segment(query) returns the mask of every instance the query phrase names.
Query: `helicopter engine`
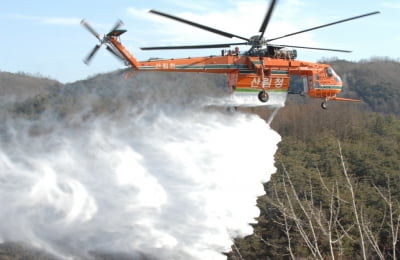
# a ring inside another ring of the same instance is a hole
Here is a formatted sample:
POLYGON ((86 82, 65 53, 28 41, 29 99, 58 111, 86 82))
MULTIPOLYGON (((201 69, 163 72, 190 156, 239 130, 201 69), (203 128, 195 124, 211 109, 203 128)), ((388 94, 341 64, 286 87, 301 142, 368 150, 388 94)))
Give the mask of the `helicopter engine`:
POLYGON ((297 50, 293 49, 281 48, 283 49, 275 49, 274 52, 274 58, 276 58, 292 60, 297 58, 297 50))

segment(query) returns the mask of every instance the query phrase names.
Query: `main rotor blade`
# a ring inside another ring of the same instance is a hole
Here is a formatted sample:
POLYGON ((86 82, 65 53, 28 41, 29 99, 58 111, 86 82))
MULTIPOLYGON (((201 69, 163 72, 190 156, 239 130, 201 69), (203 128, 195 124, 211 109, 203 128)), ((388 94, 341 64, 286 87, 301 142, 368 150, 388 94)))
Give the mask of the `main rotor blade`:
POLYGON ((200 24, 187 20, 171 15, 158 11, 154 10, 150 10, 149 12, 155 14, 169 18, 180 22, 185 23, 198 28, 214 33, 230 38, 236 37, 237 38, 242 39, 246 41, 249 41, 249 39, 245 37, 240 36, 226 32, 210 27, 200 24))
POLYGON ((97 31, 89 25, 87 21, 83 19, 81 22, 81 26, 82 25, 90 32, 98 39, 101 41, 101 38, 99 33, 97 33, 97 31))
POLYGON ((88 65, 89 65, 93 57, 101 46, 101 44, 98 45, 97 44, 85 59, 84 58, 84 63, 88 65))
POLYGON ((266 30, 268 24, 273 13, 274 8, 276 4, 276 0, 272 0, 272 1, 267 12, 263 22, 260 28, 259 32, 261 32, 260 39, 262 38, 266 30))
POLYGON ((372 15, 379 14, 380 12, 378 11, 374 11, 376 12, 373 12, 357 16, 341 20, 323 25, 307 29, 293 33, 292 33, 275 38, 267 40, 267 42, 273 41, 279 39, 291 36, 302 33, 318 29, 329 26, 357 19, 372 15))
POLYGON ((281 47, 286 47, 295 48, 310 49, 315 50, 330 51, 339 52, 350 53, 353 51, 348 50, 332 49, 328 48, 324 48, 308 47, 301 46, 285 45, 277 45, 273 44, 275 45, 270 45, 268 46, 281 47))
POLYGON ((143 47, 139 49, 143 50, 160 50, 179 49, 194 49, 213 48, 228 48, 233 45, 247 45, 247 42, 242 42, 240 43, 235 43, 219 44, 199 45, 192 45, 172 46, 167 46, 147 47, 143 47))

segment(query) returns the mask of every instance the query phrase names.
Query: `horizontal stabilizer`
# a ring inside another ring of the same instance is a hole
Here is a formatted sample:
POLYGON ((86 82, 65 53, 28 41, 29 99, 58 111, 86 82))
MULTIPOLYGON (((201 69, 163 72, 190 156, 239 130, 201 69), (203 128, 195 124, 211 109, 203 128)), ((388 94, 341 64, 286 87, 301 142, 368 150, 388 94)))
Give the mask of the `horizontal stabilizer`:
POLYGON ((112 36, 117 37, 126 32, 128 30, 120 29, 116 29, 111 31, 106 35, 108 36, 112 36))

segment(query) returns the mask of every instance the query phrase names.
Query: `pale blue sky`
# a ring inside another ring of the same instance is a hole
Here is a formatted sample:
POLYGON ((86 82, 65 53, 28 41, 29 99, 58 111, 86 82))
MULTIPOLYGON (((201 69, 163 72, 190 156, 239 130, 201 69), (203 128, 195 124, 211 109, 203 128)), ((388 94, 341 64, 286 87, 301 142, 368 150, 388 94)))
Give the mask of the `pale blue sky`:
MULTIPOLYGON (((81 61, 98 42, 79 23, 85 17, 100 34, 107 33, 119 18, 124 21, 123 28, 129 31, 121 37, 124 45, 140 60, 145 60, 150 57, 177 58, 190 56, 220 54, 220 49, 165 51, 141 51, 139 47, 164 45, 235 42, 240 40, 227 38, 148 13, 151 8, 175 15, 244 37, 256 36, 270 1, 266 0, 202 0, 154 0, 150 1, 128 0, 109 1, 97 0, 70 0, 66 1, 42 0, 15 0, 2 2, 0 12, 0 33, 1 37, 0 60, 0 71, 23 72, 45 76, 64 82, 72 82, 100 73, 112 71, 125 66, 104 50, 99 52, 89 67, 81 61)), ((272 42, 276 44, 298 45, 353 50, 348 54, 297 49, 299 60, 316 61, 322 58, 337 57, 352 61, 379 56, 386 56, 396 59, 400 59, 400 0, 341 0, 331 1, 309 0, 279 0, 265 36, 271 38, 350 17, 379 10, 381 14, 321 29, 272 42)))

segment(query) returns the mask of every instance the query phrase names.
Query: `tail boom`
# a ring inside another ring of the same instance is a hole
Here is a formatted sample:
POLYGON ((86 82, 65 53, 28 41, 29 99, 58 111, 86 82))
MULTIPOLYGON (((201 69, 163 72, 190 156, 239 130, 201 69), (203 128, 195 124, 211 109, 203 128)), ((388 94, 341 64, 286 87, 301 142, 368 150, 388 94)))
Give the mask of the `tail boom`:
POLYGON ((110 38, 110 42, 120 53, 123 57, 134 69, 134 70, 138 70, 140 69, 140 65, 136 58, 118 41, 117 37, 113 36, 111 37, 110 38))

